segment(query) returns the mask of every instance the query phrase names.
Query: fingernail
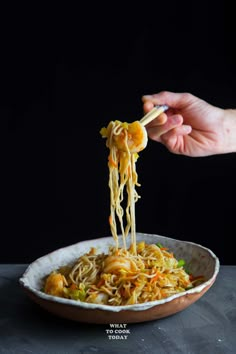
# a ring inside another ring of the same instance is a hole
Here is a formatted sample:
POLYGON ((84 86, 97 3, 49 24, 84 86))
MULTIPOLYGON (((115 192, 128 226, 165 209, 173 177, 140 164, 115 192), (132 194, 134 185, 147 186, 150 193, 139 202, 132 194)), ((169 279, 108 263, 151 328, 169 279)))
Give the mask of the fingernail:
POLYGON ((190 133, 192 129, 192 127, 188 125, 184 125, 186 126, 183 126, 183 130, 184 129, 186 133, 190 133))
POLYGON ((147 94, 149 95, 144 95, 141 97, 148 99, 150 99, 154 96, 147 94))
POLYGON ((173 116, 172 119, 174 123, 180 123, 181 121, 181 117, 179 116, 173 116))

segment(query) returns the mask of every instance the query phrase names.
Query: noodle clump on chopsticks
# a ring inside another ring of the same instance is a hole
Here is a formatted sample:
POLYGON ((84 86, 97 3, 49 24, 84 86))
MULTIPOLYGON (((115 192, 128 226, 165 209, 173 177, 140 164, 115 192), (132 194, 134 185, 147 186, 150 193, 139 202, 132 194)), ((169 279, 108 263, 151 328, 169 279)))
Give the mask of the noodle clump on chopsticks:
POLYGON ((114 306, 135 304, 162 299, 195 286, 204 280, 200 277, 194 278, 185 271, 183 260, 177 260, 172 252, 160 244, 148 244, 143 241, 137 244, 136 239, 135 204, 139 198, 136 188, 140 186, 136 169, 136 164, 139 152, 147 146, 147 133, 143 125, 138 121, 129 124, 118 121, 111 121, 108 126, 101 129, 100 133, 106 140, 106 145, 109 149, 108 163, 109 173, 110 205, 110 213, 109 220, 110 228, 114 241, 114 246, 110 247, 107 254, 101 253, 97 254, 95 248, 91 248, 89 252, 79 257, 77 261, 71 266, 67 265, 53 272, 45 279, 44 292, 48 294, 90 303, 106 304, 114 306), (130 235, 130 246, 127 248, 127 239, 130 235), (118 238, 118 226, 122 234, 118 238), (122 248, 118 243, 122 239, 122 248))

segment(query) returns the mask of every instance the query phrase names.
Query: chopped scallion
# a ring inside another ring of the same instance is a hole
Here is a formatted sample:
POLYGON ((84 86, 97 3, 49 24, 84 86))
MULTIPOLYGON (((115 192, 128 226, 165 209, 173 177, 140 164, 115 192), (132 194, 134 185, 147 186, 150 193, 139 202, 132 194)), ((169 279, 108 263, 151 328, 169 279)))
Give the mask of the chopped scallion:
POLYGON ((178 262, 177 267, 181 267, 185 265, 185 263, 184 259, 180 259, 178 262))

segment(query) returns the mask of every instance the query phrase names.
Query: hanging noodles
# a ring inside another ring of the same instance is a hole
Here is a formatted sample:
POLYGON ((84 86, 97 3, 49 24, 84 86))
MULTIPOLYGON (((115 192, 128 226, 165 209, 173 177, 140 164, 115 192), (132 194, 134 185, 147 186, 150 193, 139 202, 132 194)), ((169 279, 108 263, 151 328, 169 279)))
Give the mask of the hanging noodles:
POLYGON ((147 144, 147 135, 146 130, 141 123, 137 121, 129 124, 118 121, 111 121, 107 128, 102 128, 100 132, 103 137, 107 139, 106 144, 110 151, 108 159, 109 175, 110 201, 110 215, 109 220, 111 232, 116 244, 116 249, 119 249, 118 236, 118 232, 116 219, 118 219, 123 241, 123 248, 127 250, 126 241, 127 235, 131 232, 131 243, 133 248, 133 252, 136 253, 136 232, 135 209, 135 204, 138 200, 139 196, 136 190, 136 186, 140 186, 136 170, 136 162, 138 158, 138 152, 144 149, 147 144), (127 199, 124 216, 124 209, 122 205, 125 201, 127 199), (124 226, 124 217, 126 220, 126 226, 124 226))
POLYGON ((110 248, 108 254, 97 254, 96 249, 91 248, 90 252, 83 255, 72 265, 68 265, 53 272, 45 279, 44 291, 48 294, 85 302, 104 304, 115 306, 136 304, 161 299, 186 290, 204 281, 202 277, 194 278, 185 271, 183 260, 177 260, 169 250, 161 245, 148 244, 144 242, 136 243, 135 217, 135 204, 139 197, 135 188, 139 186, 136 168, 136 163, 138 156, 138 152, 144 149, 147 143, 147 132, 140 122, 124 123, 117 121, 111 121, 107 127, 101 129, 100 133, 106 140, 106 144, 110 151, 108 159, 110 198, 110 213, 109 220, 111 232, 116 245, 110 248), (121 229, 123 248, 119 244, 117 218, 121 229), (129 249, 126 240, 129 233, 131 237, 129 249), (123 206, 126 200, 125 209, 123 206), (124 225, 124 218, 127 224, 124 225))

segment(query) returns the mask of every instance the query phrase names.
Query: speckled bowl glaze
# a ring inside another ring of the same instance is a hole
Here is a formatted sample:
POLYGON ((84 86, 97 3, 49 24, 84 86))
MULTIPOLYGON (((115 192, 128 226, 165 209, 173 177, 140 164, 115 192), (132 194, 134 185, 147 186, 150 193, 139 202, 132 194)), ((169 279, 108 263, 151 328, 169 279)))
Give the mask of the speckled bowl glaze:
POLYGON ((150 321, 172 315, 183 310, 198 300, 214 283, 219 271, 219 261, 215 254, 210 250, 198 244, 157 235, 141 233, 136 234, 137 242, 144 241, 147 243, 155 243, 159 242, 173 251, 177 259, 183 258, 186 262, 187 267, 195 276, 200 275, 204 275, 206 281, 200 285, 184 292, 176 294, 164 299, 141 304, 121 306, 114 306, 86 303, 68 299, 61 298, 45 294, 41 291, 43 283, 43 278, 51 272, 61 266, 72 263, 81 255, 89 251, 91 247, 96 247, 98 253, 106 253, 111 245, 115 245, 112 237, 99 238, 94 240, 83 241, 64 248, 59 249, 40 258, 31 263, 19 280, 20 284, 32 300, 48 311, 58 316, 72 320, 81 322, 102 324, 115 323, 132 323, 150 321))

